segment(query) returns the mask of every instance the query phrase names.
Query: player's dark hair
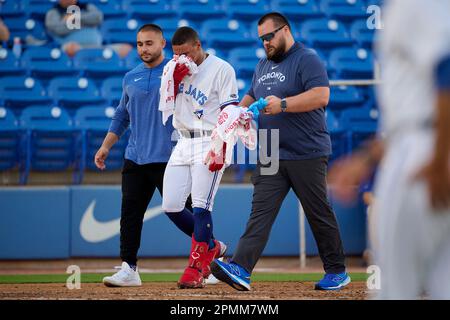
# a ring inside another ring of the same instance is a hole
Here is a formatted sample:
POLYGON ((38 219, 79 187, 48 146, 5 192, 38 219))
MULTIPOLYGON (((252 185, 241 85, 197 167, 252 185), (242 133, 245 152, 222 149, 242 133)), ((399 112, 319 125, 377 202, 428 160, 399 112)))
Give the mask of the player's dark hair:
POLYGON ((192 28, 187 26, 183 26, 183 27, 178 28, 175 32, 171 40, 171 44, 174 45, 182 45, 189 42, 195 42, 200 40, 199 37, 198 33, 192 28))
POLYGON ((280 13, 276 12, 270 12, 272 13, 268 13, 261 17, 258 22, 258 26, 261 25, 268 20, 272 20, 274 23, 276 28, 280 27, 286 24, 291 31, 291 27, 289 23, 289 22, 285 16, 280 13))
POLYGON ((163 30, 158 25, 150 23, 151 24, 145 24, 138 29, 138 33, 142 31, 152 31, 163 34, 163 30))

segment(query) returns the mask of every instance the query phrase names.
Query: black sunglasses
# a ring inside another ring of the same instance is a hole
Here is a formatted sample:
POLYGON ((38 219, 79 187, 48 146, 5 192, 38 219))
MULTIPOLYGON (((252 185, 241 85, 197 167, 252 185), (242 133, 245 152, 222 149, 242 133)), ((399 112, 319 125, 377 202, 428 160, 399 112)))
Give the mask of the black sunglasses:
POLYGON ((283 25, 272 32, 266 34, 259 37, 262 42, 267 41, 269 41, 273 39, 276 33, 284 27, 287 25, 283 25))

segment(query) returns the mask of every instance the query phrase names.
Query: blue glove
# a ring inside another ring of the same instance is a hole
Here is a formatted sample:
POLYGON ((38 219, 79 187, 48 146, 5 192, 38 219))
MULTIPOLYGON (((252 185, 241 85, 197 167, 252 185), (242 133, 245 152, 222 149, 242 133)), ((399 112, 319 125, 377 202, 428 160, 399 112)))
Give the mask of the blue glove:
POLYGON ((251 104, 248 108, 248 111, 253 113, 253 120, 257 121, 259 116, 260 110, 264 109, 267 105, 268 104, 266 100, 264 98, 260 98, 260 99, 251 104))

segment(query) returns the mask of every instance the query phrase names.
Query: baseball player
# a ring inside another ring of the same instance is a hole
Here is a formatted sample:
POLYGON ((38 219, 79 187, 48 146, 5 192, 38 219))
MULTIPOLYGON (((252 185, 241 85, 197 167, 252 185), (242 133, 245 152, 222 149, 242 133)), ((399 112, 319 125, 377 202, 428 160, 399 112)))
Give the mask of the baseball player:
POLYGON ((226 248, 224 244, 212 239, 213 223, 211 215, 215 197, 224 169, 223 162, 225 151, 219 157, 218 163, 207 166, 204 162, 210 147, 211 133, 215 126, 221 109, 229 105, 238 103, 238 94, 235 71, 228 63, 213 55, 206 53, 202 48, 200 40, 196 31, 189 27, 180 27, 174 34, 172 40, 173 53, 178 56, 185 56, 191 59, 197 67, 195 73, 188 74, 188 70, 184 66, 177 65, 173 74, 173 79, 175 83, 175 104, 173 112, 173 126, 178 131, 180 138, 172 153, 164 176, 163 199, 163 209, 171 215, 182 211, 187 197, 191 193, 193 202, 194 228, 189 263, 178 283, 179 288, 200 288, 204 286, 204 279, 210 275, 210 262, 216 257, 221 256, 226 248))
MULTIPOLYGON (((163 51, 165 41, 160 27, 153 24, 146 24, 140 28, 137 34, 137 50, 143 62, 126 74, 123 80, 123 92, 121 100, 116 110, 108 132, 94 159, 97 167, 102 170, 106 168, 106 161, 110 150, 127 128, 130 128, 130 136, 125 155, 125 159, 122 174, 122 197, 120 231, 120 255, 123 262, 119 271, 112 275, 103 279, 104 284, 108 286, 141 286, 141 281, 137 266, 137 254, 140 244, 144 214, 156 188, 162 193, 162 188, 164 172, 173 147, 171 137, 173 130, 171 125, 164 127, 161 122, 161 114, 158 110, 159 102, 159 90, 163 69, 169 59, 164 58, 163 51)), ((194 222, 192 214, 188 208, 183 208, 182 214, 167 214, 170 219, 184 232, 190 237, 194 229, 194 222)))
POLYGON ((401 1, 388 1, 384 8, 385 26, 382 32, 378 49, 383 71, 383 82, 378 92, 382 114, 380 132, 384 139, 375 141, 349 158, 338 162, 330 174, 330 179, 335 183, 336 194, 346 201, 353 197, 352 186, 367 177, 373 164, 382 158, 375 187, 375 201, 373 209, 376 216, 375 261, 380 269, 381 286, 377 299, 415 299, 425 293, 433 299, 450 299, 450 98, 450 22, 448 15, 450 8, 450 0, 432 0, 424 2, 419 0, 401 1))

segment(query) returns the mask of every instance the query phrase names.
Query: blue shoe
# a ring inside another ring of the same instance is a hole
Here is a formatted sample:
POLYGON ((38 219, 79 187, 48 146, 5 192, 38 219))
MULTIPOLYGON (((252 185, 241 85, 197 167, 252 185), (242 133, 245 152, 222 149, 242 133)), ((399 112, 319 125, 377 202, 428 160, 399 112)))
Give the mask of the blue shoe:
POLYGON ((315 286, 315 290, 338 290, 349 284, 351 281, 351 279, 345 271, 344 273, 336 274, 327 273, 315 286))
POLYGON ((211 264, 211 270, 213 275, 218 279, 226 283, 235 289, 241 291, 247 291, 251 290, 250 285, 250 274, 243 268, 237 264, 232 262, 228 263, 215 259, 211 264))

